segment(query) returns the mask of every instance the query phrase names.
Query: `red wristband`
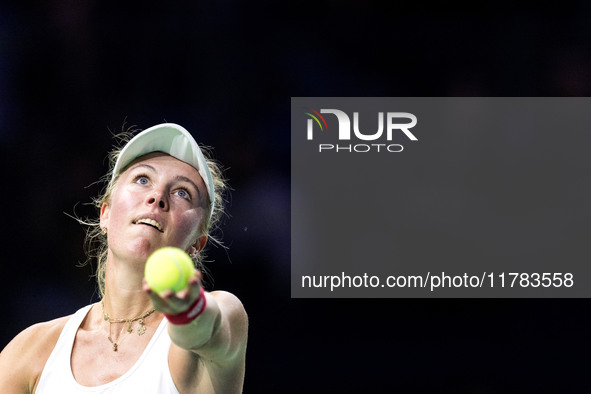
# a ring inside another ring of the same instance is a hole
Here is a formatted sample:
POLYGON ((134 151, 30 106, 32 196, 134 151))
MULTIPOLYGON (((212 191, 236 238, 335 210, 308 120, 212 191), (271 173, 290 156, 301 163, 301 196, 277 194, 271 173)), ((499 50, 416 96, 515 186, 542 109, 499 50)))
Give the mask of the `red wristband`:
POLYGON ((183 325, 187 324, 191 322, 196 318, 205 310, 206 306, 206 301, 205 292, 203 288, 201 288, 199 297, 196 300, 186 311, 175 315, 164 314, 170 323, 177 325, 183 325))

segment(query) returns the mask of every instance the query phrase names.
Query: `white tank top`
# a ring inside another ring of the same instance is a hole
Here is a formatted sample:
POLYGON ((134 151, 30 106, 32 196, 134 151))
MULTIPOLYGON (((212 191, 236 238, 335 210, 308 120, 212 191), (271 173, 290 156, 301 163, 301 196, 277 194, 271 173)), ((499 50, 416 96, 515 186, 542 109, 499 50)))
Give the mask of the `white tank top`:
POLYGON ((115 393, 170 394, 179 394, 174 384, 168 365, 168 355, 171 343, 167 328, 168 323, 166 319, 163 319, 145 350, 135 364, 124 374, 118 378, 106 384, 92 387, 83 386, 76 382, 72 373, 70 361, 74 340, 79 327, 92 305, 88 305, 77 311, 66 323, 61 333, 54 349, 49 357, 43 370, 35 393, 39 394, 48 393, 72 394, 85 393, 98 393, 111 394, 115 393))

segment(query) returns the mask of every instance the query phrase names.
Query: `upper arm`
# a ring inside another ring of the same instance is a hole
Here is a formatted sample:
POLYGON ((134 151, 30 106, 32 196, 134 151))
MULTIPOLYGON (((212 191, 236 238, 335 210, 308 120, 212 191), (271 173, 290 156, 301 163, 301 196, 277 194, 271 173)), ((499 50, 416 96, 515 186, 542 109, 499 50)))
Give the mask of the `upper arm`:
POLYGON ((7 393, 27 393, 31 392, 31 374, 26 361, 22 355, 25 345, 28 340, 32 335, 29 328, 18 335, 4 348, 0 354, 0 391, 7 393))
POLYGON ((62 328, 66 321, 62 319, 58 319, 51 322, 36 324, 26 329, 19 334, 4 348, 0 354, 0 392, 10 394, 32 393, 48 358, 56 343, 62 328))

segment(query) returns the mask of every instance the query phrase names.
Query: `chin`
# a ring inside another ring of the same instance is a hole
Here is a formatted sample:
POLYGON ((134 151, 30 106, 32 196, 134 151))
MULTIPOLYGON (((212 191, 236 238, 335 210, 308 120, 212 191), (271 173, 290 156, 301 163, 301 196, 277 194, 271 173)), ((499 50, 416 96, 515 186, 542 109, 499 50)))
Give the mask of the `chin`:
POLYGON ((157 243, 145 238, 140 238, 128 244, 125 255, 130 257, 128 259, 140 259, 144 261, 155 251, 165 245, 157 243))

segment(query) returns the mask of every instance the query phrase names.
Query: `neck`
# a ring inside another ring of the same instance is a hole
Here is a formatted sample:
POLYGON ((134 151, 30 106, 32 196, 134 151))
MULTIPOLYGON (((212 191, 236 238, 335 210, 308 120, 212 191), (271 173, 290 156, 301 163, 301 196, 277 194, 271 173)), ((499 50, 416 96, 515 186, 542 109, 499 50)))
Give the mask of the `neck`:
POLYGON ((143 271, 124 262, 119 261, 109 252, 106 268, 105 277, 105 295, 103 300, 105 311, 114 319, 121 319, 132 318, 138 316, 152 308, 152 304, 149 298, 142 288, 143 271))

